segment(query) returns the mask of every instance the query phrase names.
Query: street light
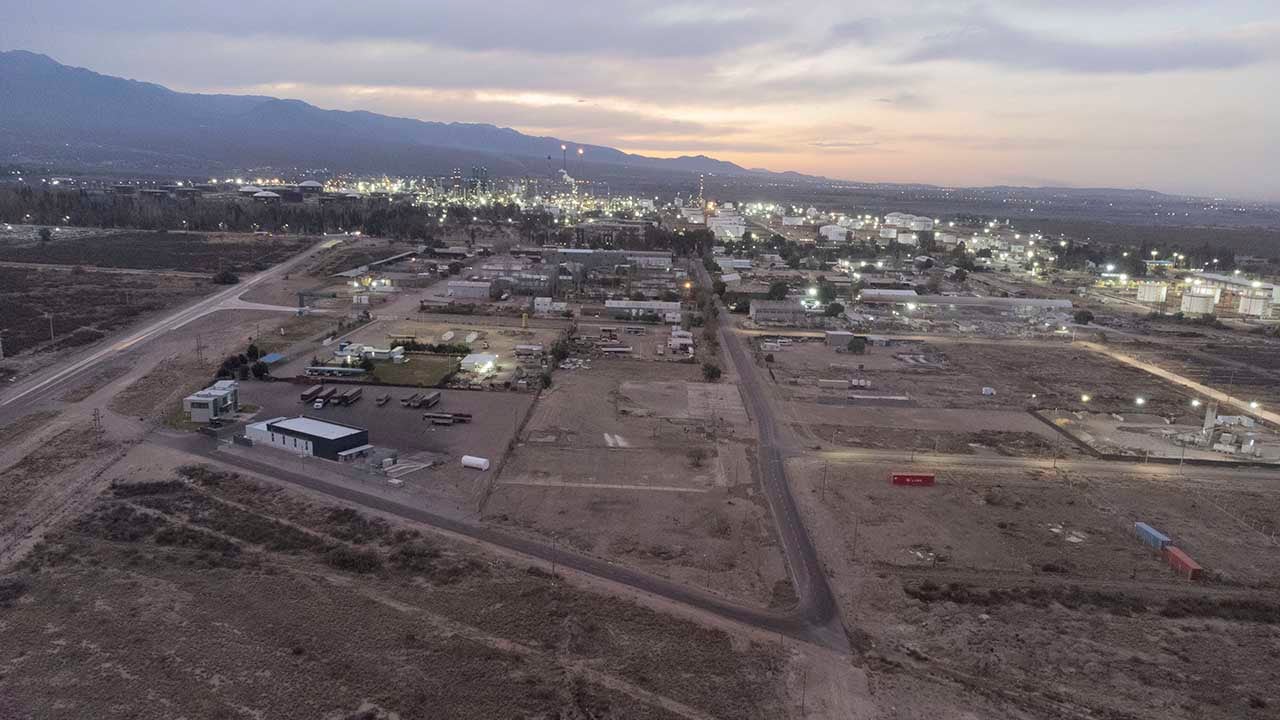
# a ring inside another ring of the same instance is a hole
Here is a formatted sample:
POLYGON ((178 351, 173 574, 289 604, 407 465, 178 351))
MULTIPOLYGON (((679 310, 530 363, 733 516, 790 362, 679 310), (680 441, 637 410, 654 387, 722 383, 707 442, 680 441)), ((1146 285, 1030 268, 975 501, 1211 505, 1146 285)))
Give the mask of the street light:
POLYGON ((1197 399, 1192 399, 1191 401, 1191 405, 1193 408, 1197 408, 1201 406, 1201 401, 1197 399))
POLYGON ((1080 399, 1082 403, 1087 403, 1091 400, 1091 396, 1087 394, 1082 394, 1080 399))
POLYGON ((1250 408, 1255 410, 1259 408, 1259 403, 1256 401, 1251 401, 1249 405, 1250 408))
POLYGON ((1138 397, 1134 399, 1137 406, 1141 406, 1145 405, 1146 401, 1146 399, 1142 397, 1138 397))

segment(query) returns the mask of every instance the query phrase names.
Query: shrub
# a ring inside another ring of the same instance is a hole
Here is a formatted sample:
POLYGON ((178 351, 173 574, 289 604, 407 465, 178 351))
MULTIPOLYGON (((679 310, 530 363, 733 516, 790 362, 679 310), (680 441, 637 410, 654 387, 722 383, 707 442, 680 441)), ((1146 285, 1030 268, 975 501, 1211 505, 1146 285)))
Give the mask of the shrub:
POLYGON ((382 557, 375 551, 350 548, 343 545, 334 547, 324 554, 325 561, 330 565, 341 570, 359 573, 370 573, 380 571, 383 567, 382 557))

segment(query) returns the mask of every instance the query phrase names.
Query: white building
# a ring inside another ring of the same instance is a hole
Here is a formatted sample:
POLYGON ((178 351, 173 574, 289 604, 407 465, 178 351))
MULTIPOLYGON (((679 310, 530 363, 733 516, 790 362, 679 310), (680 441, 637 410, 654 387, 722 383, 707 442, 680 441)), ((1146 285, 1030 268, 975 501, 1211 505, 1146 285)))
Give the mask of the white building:
POLYGON ((831 242, 842 242, 846 240, 848 236, 848 230, 843 226, 836 224, 822 226, 818 232, 827 240, 831 242))
POLYGON ((487 281, 450 280, 447 285, 449 296, 460 299, 489 300, 491 296, 491 283, 487 281))
POLYGON ((490 353, 473 353, 464 357, 461 362, 461 370, 481 374, 487 374, 494 371, 497 367, 498 355, 490 353))
POLYGON ((681 318, 681 303, 677 302, 637 300, 606 300, 605 306, 609 316, 618 319, 640 319, 651 316, 667 322, 679 322, 681 318))
POLYGON ((808 313, 802 304, 796 301, 751 300, 749 314, 752 321, 758 323, 771 323, 791 325, 807 324, 808 318, 808 313))
POLYGON ((191 421, 203 423, 233 415, 238 411, 238 382, 231 380, 222 380, 209 387, 184 398, 183 403, 183 409, 189 416, 191 421))
POLYGON ((244 436, 256 445, 261 445, 290 452, 302 456, 314 456, 332 460, 346 460, 372 449, 368 442, 368 431, 364 429, 309 417, 304 416, 295 418, 279 417, 247 425, 244 436))

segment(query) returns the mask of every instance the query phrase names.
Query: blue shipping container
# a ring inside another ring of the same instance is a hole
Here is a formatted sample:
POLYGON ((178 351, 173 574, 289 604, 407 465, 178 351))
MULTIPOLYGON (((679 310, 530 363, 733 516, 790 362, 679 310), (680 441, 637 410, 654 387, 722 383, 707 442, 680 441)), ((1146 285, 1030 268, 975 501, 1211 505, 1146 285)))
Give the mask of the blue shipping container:
POLYGON ((1135 522, 1135 532, 1140 540, 1145 543, 1156 549, 1162 549, 1166 546, 1171 544, 1171 538, 1143 522, 1135 522))

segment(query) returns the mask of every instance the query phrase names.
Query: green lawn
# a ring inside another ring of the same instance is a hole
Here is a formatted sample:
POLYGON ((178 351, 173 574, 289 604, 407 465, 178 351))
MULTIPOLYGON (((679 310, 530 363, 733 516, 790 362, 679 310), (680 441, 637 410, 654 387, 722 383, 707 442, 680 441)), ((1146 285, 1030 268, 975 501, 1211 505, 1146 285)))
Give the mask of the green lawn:
POLYGON ((395 364, 388 362, 377 362, 372 376, 379 382, 400 385, 410 385, 422 387, 433 387, 438 385, 449 375, 458 369, 459 361, 455 358, 411 355, 405 363, 395 364))

